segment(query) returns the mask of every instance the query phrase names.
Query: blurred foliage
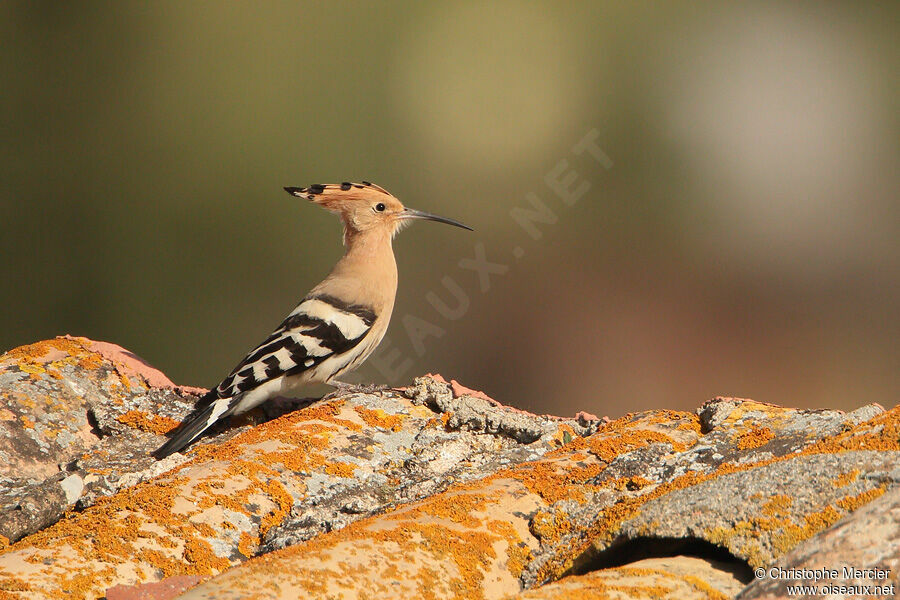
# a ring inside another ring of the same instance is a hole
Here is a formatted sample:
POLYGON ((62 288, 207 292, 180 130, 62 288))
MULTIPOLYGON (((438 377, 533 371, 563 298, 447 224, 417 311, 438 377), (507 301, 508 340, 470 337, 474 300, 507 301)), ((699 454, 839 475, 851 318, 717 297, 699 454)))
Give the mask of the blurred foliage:
POLYGON ((395 240, 401 281, 394 322, 379 360, 407 366, 399 376, 367 364, 357 377, 400 384, 423 372, 439 372, 522 408, 568 415, 580 409, 611 415, 656 407, 693 408, 712 395, 736 395, 791 405, 849 408, 874 400, 893 406, 900 391, 900 206, 898 202, 897 3, 580 3, 12 2, 0 2, 0 77, 0 150, 3 304, 0 346, 7 348, 66 332, 119 343, 182 383, 212 386, 289 311, 340 255, 340 228, 334 217, 285 195, 281 186, 366 179, 382 184, 409 205, 459 219, 476 227, 476 234, 420 223, 395 240), (577 203, 567 207, 545 182, 561 160, 591 187, 577 203), (528 207, 531 192, 555 215, 534 240, 509 214, 516 207, 528 207), (448 319, 435 309, 427 291, 453 306, 444 276, 462 289, 469 307, 448 319), (483 281, 458 261, 473 258, 480 243, 488 260, 510 268, 483 281), (613 168, 571 148, 592 130, 613 168), (411 342, 410 327, 426 338, 411 342))

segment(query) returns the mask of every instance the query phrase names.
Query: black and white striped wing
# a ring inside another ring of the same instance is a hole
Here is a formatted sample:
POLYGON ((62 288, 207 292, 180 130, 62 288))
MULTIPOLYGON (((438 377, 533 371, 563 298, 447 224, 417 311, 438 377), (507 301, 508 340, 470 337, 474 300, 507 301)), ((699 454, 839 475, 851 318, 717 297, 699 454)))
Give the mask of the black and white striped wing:
POLYGON ((351 352, 369 332, 376 318, 374 312, 366 307, 347 303, 326 294, 305 298, 266 340, 246 356, 220 384, 215 391, 219 398, 226 398, 255 389, 262 384, 284 375, 297 375, 316 367, 329 358, 351 352))
POLYGON ((317 295, 303 300, 297 307, 267 339, 243 359, 228 377, 201 399, 199 411, 186 421, 168 441, 153 454, 160 459, 184 448, 219 420, 257 405, 266 399, 272 391, 260 386, 284 376, 300 375, 317 367, 329 359, 334 359, 319 373, 311 373, 317 382, 325 381, 341 372, 360 354, 356 348, 371 330, 377 317, 371 309, 347 303, 331 296, 317 295))

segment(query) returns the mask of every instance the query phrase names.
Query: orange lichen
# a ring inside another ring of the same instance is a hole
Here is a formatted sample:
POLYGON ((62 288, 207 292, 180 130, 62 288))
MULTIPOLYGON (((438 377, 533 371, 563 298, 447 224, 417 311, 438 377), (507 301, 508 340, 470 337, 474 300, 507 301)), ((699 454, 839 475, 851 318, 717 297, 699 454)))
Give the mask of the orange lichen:
POLYGON ((833 480, 833 485, 836 487, 845 487, 858 478, 860 472, 859 469, 854 469, 846 473, 840 475, 833 480))
POLYGON ((592 464, 585 466, 579 466, 575 464, 559 464, 550 460, 540 460, 533 462, 502 470, 497 473, 495 477, 511 476, 522 483, 529 491, 539 496, 550 504, 566 499, 584 502, 587 498, 586 494, 591 491, 599 490, 599 486, 586 484, 587 481, 599 475, 603 467, 599 464, 592 464))
MULTIPOLYGON (((805 524, 799 525, 792 522, 784 524, 781 533, 773 537, 772 544, 779 552, 787 552, 801 542, 808 539, 817 533, 829 527, 841 518, 841 513, 832 506, 826 506, 823 510, 804 515, 805 524)), ((750 563, 754 566, 763 566, 756 564, 750 563)))
MULTIPOLYGON (((764 513, 775 516, 775 518, 758 517, 751 520, 737 523, 733 528, 718 528, 707 532, 707 538, 714 543, 724 544, 734 534, 752 535, 782 527, 782 533, 777 536, 773 545, 782 553, 788 551, 797 544, 834 523, 841 516, 831 505, 822 510, 805 516, 806 523, 801 526, 792 524, 784 525, 784 517, 781 513, 790 505, 791 499, 783 495, 774 497, 762 507, 764 513)), ((706 474, 689 473, 674 480, 661 485, 647 494, 634 498, 624 499, 606 510, 603 519, 594 524, 588 537, 598 540, 610 539, 618 524, 636 514, 644 503, 675 490, 691 486, 727 474, 757 468, 780 461, 793 459, 800 455, 810 453, 808 449, 801 453, 740 465, 724 463, 713 472, 706 474)), ((844 499, 845 506, 859 506, 882 494, 884 489, 871 491, 851 498, 844 499)), ((764 564, 760 553, 747 547, 750 565, 757 566, 764 564)), ((547 575, 561 572, 567 565, 556 564, 555 569, 548 565, 543 570, 547 575)), ((576 550, 573 555, 577 555, 581 552, 576 550)))
POLYGON ((632 497, 624 497, 617 503, 607 507, 603 511, 602 517, 597 519, 584 535, 585 542, 570 549, 568 553, 558 556, 555 560, 549 561, 540 569, 538 575, 539 579, 554 579, 570 567, 573 559, 581 554, 591 545, 597 542, 608 541, 614 537, 618 527, 621 522, 637 514, 640 509, 645 503, 675 490, 695 485, 712 477, 712 475, 704 475, 694 472, 690 472, 671 481, 661 484, 649 492, 640 496, 632 497))
MULTIPOLYGON (((530 551, 507 521, 479 517, 475 514, 494 506, 501 493, 499 489, 489 493, 472 493, 461 487, 454 492, 433 496, 425 503, 401 506, 385 518, 394 523, 391 527, 378 526, 372 529, 361 528, 358 521, 343 529, 290 548, 255 559, 243 568, 251 574, 255 565, 265 569, 285 553, 299 552, 315 560, 335 555, 334 546, 347 543, 348 549, 339 551, 355 556, 357 548, 365 547, 366 554, 374 552, 373 546, 388 545, 390 554, 403 564, 423 551, 431 557, 426 563, 450 564, 453 568, 431 573, 435 579, 430 587, 439 586, 459 597, 479 597, 485 573, 497 558, 497 542, 504 541, 507 549, 504 553, 506 567, 511 574, 520 574, 530 558, 530 551)), ((318 567, 314 569, 299 567, 300 580, 308 593, 323 595, 329 585, 354 586, 347 578, 365 577, 367 584, 378 588, 379 584, 373 583, 373 574, 354 570, 336 572, 318 567)), ((420 569, 419 575, 426 577, 430 574, 420 569)))
MULTIPOLYGON (((92 597, 109 585, 117 575, 106 573, 110 565, 128 564, 135 570, 142 564, 148 577, 157 578, 181 574, 214 574, 230 565, 232 561, 216 556, 205 537, 214 538, 216 533, 209 525, 192 517, 216 505, 259 519, 259 527, 236 540, 241 553, 247 556, 253 554, 256 538, 282 522, 293 506, 294 499, 278 479, 282 470, 330 472, 351 475, 355 465, 326 461, 337 439, 362 430, 359 413, 343 408, 344 401, 332 401, 305 408, 243 433, 220 445, 204 445, 193 451, 194 459, 174 469, 152 483, 144 483, 104 499, 81 513, 69 515, 55 525, 14 545, 10 551, 24 551, 23 560, 48 564, 39 578, 45 588, 62 590, 64 584, 82 586, 83 582, 63 581, 61 557, 75 555, 92 581, 92 588, 76 588, 70 598, 92 597), (186 497, 191 508, 181 507, 178 514, 173 513, 172 501, 186 497), (200 465, 199 476, 190 472, 194 465, 200 465), (272 501, 260 504, 260 496, 272 501)), ((132 412, 122 416, 130 424, 143 423, 143 414, 132 412)), ((302 483, 296 481, 293 490, 302 489, 302 483)))
POLYGON ((669 428, 680 429, 675 424, 684 425, 686 429, 700 431, 699 418, 696 414, 684 411, 666 410, 655 410, 636 413, 629 413, 622 417, 604 424, 597 430, 597 434, 606 434, 626 430, 647 430, 659 425, 669 428))
POLYGON ((0 600, 7 598, 19 600, 22 597, 18 595, 8 594, 7 592, 33 591, 34 588, 28 583, 14 576, 6 575, 0 577, 0 600))
POLYGON ((118 380, 121 385, 123 389, 127 390, 131 388, 131 382, 129 378, 125 374, 119 373, 118 376, 118 380))
MULTIPOLYGON (((86 348, 80 343, 72 339, 60 337, 50 340, 45 340, 32 344, 18 347, 0 356, 1 361, 13 361, 21 371, 30 373, 34 377, 44 373, 46 369, 42 366, 48 362, 52 365, 71 364, 77 364, 83 368, 89 370, 97 369, 102 365, 103 359, 100 355, 86 348), (63 353, 63 357, 55 360, 48 360, 47 355, 54 351, 63 353)), ((52 372, 50 376, 57 377, 52 372)))
MULTIPOLYGON (((800 525, 785 520, 791 501, 788 496, 776 496, 763 506, 763 512, 775 518, 758 517, 737 523, 731 528, 718 528, 707 532, 707 539, 714 543, 723 544, 734 535, 757 536, 764 531, 781 530, 772 539, 774 548, 780 553, 787 552, 801 542, 830 526, 842 516, 840 512, 830 505, 819 511, 804 515, 804 523, 800 525)), ((835 504, 845 511, 852 511, 882 495, 886 488, 883 486, 838 500, 835 504)), ((747 547, 743 551, 749 555, 750 565, 758 566, 766 562, 757 550, 747 547)))
MULTIPOLYGON (((440 582, 440 570, 426 566, 422 566, 419 570, 416 577, 417 589, 417 593, 416 597, 425 600, 436 600, 435 590, 440 582)), ((383 577, 385 581, 397 580, 397 575, 390 577, 383 577)), ((388 567, 396 570, 395 564, 388 567)), ((386 570, 389 574, 391 570, 386 570)))
POLYGON ((28 416, 24 415, 20 418, 22 419, 23 427, 27 429, 33 429, 35 425, 35 421, 28 416))
POLYGON ((60 587, 68 592, 70 597, 77 594, 77 597, 83 597, 90 592, 93 587, 95 576, 104 580, 110 580, 115 571, 110 567, 106 567, 97 572, 92 574, 86 573, 75 572, 68 577, 64 576, 60 578, 60 587))
POLYGON ((699 416, 695 415, 691 415, 693 418, 686 422, 679 423, 675 428, 676 430, 689 431, 693 432, 699 436, 703 434, 702 428, 700 423, 699 416))
POLYGON ((761 511, 766 515, 774 517, 787 517, 789 514, 789 510, 792 505, 793 501, 791 497, 786 495, 776 495, 772 497, 762 506, 761 511))
POLYGON ((261 465, 279 464, 292 471, 302 471, 324 465, 325 460, 320 451, 329 446, 328 434, 337 430, 328 424, 333 424, 353 432, 362 431, 362 426, 355 422, 337 417, 345 403, 341 400, 335 400, 294 411, 267 423, 253 428, 219 445, 198 447, 193 451, 194 463, 212 460, 227 462, 243 456, 247 447, 275 439, 284 443, 289 450, 272 452, 255 452, 254 461, 261 465))
POLYGON ((887 486, 883 484, 882 486, 864 491, 856 495, 850 495, 838 500, 836 504, 846 511, 851 512, 870 502, 884 494, 887 486))
POLYGON ((30 591, 33 589, 30 584, 10 574, 0 574, 0 600, 5 600, 8 598, 19 600, 21 596, 8 593, 14 591, 30 591))
POLYGON ((591 452, 605 462, 610 462, 619 455, 644 447, 653 443, 664 443, 669 444, 673 447, 673 451, 680 452, 685 450, 686 446, 666 434, 656 431, 639 429, 619 431, 615 436, 591 436, 587 441, 587 445, 591 452))
POLYGON ((39 381, 44 373, 46 373, 46 369, 41 366, 37 364, 27 363, 24 362, 17 364, 17 366, 20 372, 27 373, 33 381, 39 381))
POLYGON ((540 539, 542 543, 556 543, 565 535, 571 533, 572 529, 572 523, 568 514, 560 510, 554 510, 552 511, 538 511, 534 516, 531 521, 530 527, 533 534, 540 539))
POLYGON ((79 364, 83 369, 90 370, 98 369, 103 364, 103 358, 99 354, 91 352, 92 353, 86 353, 81 356, 79 360, 79 364))
POLYGON ((897 406, 873 418, 833 437, 817 441, 800 454, 829 454, 843 451, 856 450, 900 451, 900 406, 897 406))
POLYGON ((290 424, 303 422, 310 423, 317 421, 338 425, 355 432, 362 431, 362 426, 357 423, 350 420, 337 417, 346 403, 341 400, 335 400, 325 403, 320 403, 289 413, 277 420, 285 424, 290 424))
POLYGON ((160 434, 165 434, 173 430, 181 424, 181 422, 166 416, 150 414, 145 411, 135 409, 127 412, 117 417, 116 420, 139 430, 160 434))
POLYGON ((217 534, 213 527, 208 524, 204 522, 193 522, 194 526, 201 535, 208 537, 213 537, 217 534))
POLYGON ((290 512, 293 502, 293 498, 287 491, 279 480, 273 477, 266 482, 265 491, 276 504, 276 508, 269 513, 263 516, 260 526, 260 535, 265 535, 271 528, 281 524, 284 519, 290 512))
POLYGON ((248 558, 253 556, 258 546, 257 540, 247 532, 242 532, 239 539, 238 550, 242 555, 248 558))
POLYGON ((0 356, 0 360, 10 360, 18 362, 24 362, 35 361, 42 358, 52 350, 55 349, 61 350, 69 354, 74 354, 83 351, 83 346, 71 340, 59 337, 52 340, 45 340, 31 344, 17 347, 7 352, 0 356))
POLYGON ((737 445, 740 450, 746 450, 760 447, 775 438, 775 434, 769 427, 754 427, 749 430, 742 433, 738 436, 737 445))
POLYGON ((353 475, 358 466, 352 463, 336 462, 325 464, 324 469, 327 474, 337 477, 349 478, 353 477, 353 475))
POLYGON ((620 585, 608 584, 604 587, 611 592, 616 592, 616 596, 627 598, 648 598, 653 599, 666 597, 672 591, 671 587, 658 584, 654 585, 620 585))
MULTIPOLYGON (((271 572, 274 561, 299 554, 314 560, 325 560, 334 555, 336 547, 366 544, 367 552, 372 553, 379 547, 390 548, 390 554, 398 564, 413 562, 415 556, 424 551, 431 559, 424 562, 432 564, 445 564, 449 567, 436 571, 425 565, 419 573, 432 578, 432 588, 439 585, 449 590, 455 598, 483 598, 482 587, 486 570, 497 556, 493 543, 516 536, 501 525, 493 528, 500 534, 426 522, 402 520, 393 528, 368 529, 360 520, 338 531, 248 561, 242 569, 242 577, 253 577, 254 572, 271 572)), ((377 585, 371 573, 364 571, 347 571, 337 572, 326 569, 315 569, 300 568, 300 582, 309 595, 324 596, 329 585, 352 586, 350 580, 359 579, 369 585, 377 585)), ((508 568, 517 568, 514 561, 508 568)))
POLYGON ((184 574, 201 575, 206 575, 222 571, 230 566, 230 562, 226 559, 215 555, 211 545, 206 540, 196 537, 188 537, 185 541, 183 552, 183 560, 188 564, 184 565, 184 574))
MULTIPOLYGON (((463 597, 475 595, 480 595, 484 573, 490 559, 497 558, 492 544, 497 538, 492 535, 478 531, 462 531, 452 530, 441 526, 415 523, 406 525, 424 538, 425 545, 438 561, 449 559, 456 565, 459 576, 450 581, 450 587, 463 597)), ((404 537, 402 531, 397 531, 404 537)))
POLYGON ((380 409, 371 410, 359 405, 353 408, 360 416, 366 424, 372 427, 387 429, 393 431, 401 431, 403 416, 395 414, 391 415, 380 409))
POLYGON ((671 572, 663 569, 641 567, 639 568, 624 566, 591 572, 584 575, 571 575, 551 584, 522 594, 522 598, 543 598, 557 600, 573 598, 588 600, 606 600, 610 598, 637 598, 656 599, 677 598, 688 592, 683 586, 694 588, 701 596, 710 600, 725 600, 729 597, 718 591, 699 577, 671 572))
POLYGON ((448 494, 436 495, 418 508, 406 510, 401 513, 400 518, 408 520, 423 514, 448 520, 468 528, 475 528, 481 524, 481 520, 474 517, 473 513, 487 502, 487 497, 482 494, 462 493, 448 494))
MULTIPOLYGON (((630 598, 667 598, 673 592, 674 588, 656 583, 651 585, 649 582, 661 580, 670 581, 679 579, 688 583, 685 576, 673 573, 662 569, 642 568, 624 566, 598 572, 613 572, 627 577, 640 578, 648 580, 647 584, 641 585, 618 585, 610 583, 604 583, 605 590, 620 592, 623 597, 630 598)), ((726 599, 725 596, 716 592, 719 596, 711 596, 710 600, 726 599)), ((707 586, 710 590, 714 588, 707 586)))
POLYGON ((767 563, 767 557, 763 554, 759 539, 764 533, 775 530, 783 526, 785 522, 784 518, 755 517, 748 520, 739 521, 728 527, 719 526, 705 530, 704 538, 711 543, 724 547, 728 547, 732 541, 739 537, 745 539, 740 548, 740 553, 751 565, 758 566, 767 563))

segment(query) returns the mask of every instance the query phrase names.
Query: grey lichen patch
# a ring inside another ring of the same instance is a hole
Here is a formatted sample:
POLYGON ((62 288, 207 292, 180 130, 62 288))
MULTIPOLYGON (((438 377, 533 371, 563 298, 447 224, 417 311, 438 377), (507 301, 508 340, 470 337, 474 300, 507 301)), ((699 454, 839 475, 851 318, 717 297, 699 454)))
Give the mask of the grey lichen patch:
POLYGON ((377 431, 373 433, 372 438, 374 442, 380 446, 382 452, 393 456, 395 459, 404 460, 411 454, 411 449, 415 440, 415 433, 411 431, 402 430, 398 432, 389 432, 377 431))
POLYGON ((305 480, 307 492, 311 497, 318 497, 324 492, 332 488, 336 483, 336 478, 322 473, 309 473, 305 480))
POLYGON ((84 481, 80 475, 76 474, 71 474, 60 482, 60 485, 65 495, 67 504, 73 504, 80 498, 84 488, 84 481))
POLYGON ((865 405, 847 414, 845 418, 845 422, 853 426, 858 425, 875 417, 885 412, 885 408, 875 402, 871 404, 865 405))

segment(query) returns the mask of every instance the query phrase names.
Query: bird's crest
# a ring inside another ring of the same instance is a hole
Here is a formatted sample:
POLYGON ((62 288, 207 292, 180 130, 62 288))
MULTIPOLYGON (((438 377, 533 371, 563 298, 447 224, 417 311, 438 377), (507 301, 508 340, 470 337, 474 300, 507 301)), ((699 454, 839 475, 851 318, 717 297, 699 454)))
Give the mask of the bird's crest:
POLYGON ((286 191, 295 196, 307 199, 329 210, 339 212, 343 210, 346 205, 346 201, 353 201, 374 199, 382 195, 394 198, 387 190, 371 182, 363 181, 362 183, 346 182, 338 184, 313 184, 308 187, 284 187, 286 191))

